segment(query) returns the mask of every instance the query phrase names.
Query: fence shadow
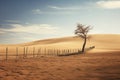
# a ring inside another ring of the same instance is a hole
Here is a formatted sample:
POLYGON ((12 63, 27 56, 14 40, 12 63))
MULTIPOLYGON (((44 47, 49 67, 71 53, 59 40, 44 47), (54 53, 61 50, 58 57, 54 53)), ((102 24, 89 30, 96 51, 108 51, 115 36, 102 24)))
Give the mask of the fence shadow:
POLYGON ((82 53, 76 52, 75 53, 71 53, 63 54, 59 54, 56 56, 67 56, 74 55, 78 55, 82 53))
POLYGON ((57 55, 59 56, 69 56, 74 55, 85 54, 86 52, 91 50, 95 48, 95 46, 90 46, 92 47, 86 48, 84 54, 82 51, 78 50, 78 52, 70 53, 62 54, 57 55))

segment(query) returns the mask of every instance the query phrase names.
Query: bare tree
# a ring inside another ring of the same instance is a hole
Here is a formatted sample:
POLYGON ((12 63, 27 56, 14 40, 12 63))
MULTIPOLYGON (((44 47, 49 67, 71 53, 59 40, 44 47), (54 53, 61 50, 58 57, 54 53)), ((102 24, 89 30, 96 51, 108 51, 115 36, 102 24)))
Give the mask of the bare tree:
POLYGON ((75 30, 75 34, 84 39, 84 42, 82 48, 82 53, 84 53, 87 40, 88 36, 87 33, 90 31, 91 27, 89 26, 84 25, 80 24, 77 24, 77 29, 75 30))

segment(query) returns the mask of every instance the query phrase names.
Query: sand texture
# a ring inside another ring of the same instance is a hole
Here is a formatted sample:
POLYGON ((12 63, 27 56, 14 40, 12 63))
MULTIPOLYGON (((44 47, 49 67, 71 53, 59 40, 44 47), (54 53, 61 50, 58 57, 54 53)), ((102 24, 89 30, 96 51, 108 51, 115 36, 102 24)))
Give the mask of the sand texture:
MULTIPOLYGON (((47 52, 42 52, 44 51, 43 49, 60 49, 58 50, 70 49, 76 52, 77 52, 77 49, 81 49, 81 48, 83 41, 81 38, 75 37, 70 37, 58 38, 43 40, 34 41, 26 43, 10 45, 5 45, 1 44, 0 47, 0 80, 120 80, 120 35, 111 34, 103 35, 98 34, 94 35, 90 35, 91 37, 87 42, 86 48, 88 48, 92 46, 95 46, 95 48, 87 51, 85 54, 74 55, 68 56, 46 56, 48 55, 40 56, 29 57, 30 54, 32 54, 34 46, 36 51, 34 53, 37 54, 39 49, 42 49, 41 53, 41 54, 45 54, 47 52), (28 54, 29 54, 27 58, 23 58, 24 48, 24 47, 28 47, 28 54), (6 47, 8 47, 8 59, 6 62, 6 47), (16 46, 18 49, 18 57, 12 55, 16 55, 16 46)), ((54 54, 51 50, 51 53, 48 54, 54 54)))

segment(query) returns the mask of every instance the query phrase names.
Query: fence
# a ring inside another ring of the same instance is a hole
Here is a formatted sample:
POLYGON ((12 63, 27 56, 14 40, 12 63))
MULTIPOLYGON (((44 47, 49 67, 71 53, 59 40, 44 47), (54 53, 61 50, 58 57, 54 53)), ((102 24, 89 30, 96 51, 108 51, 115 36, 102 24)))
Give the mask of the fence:
POLYGON ((8 47, 7 46, 4 50, 3 49, 1 53, 0 51, 0 60, 6 60, 7 61, 9 59, 13 59, 17 60, 23 58, 21 59, 33 57, 34 58, 42 56, 57 56, 66 55, 78 53, 79 50, 80 52, 80 49, 55 49, 43 48, 29 47, 24 47, 20 48, 22 47, 17 47, 13 49, 11 49, 8 47))

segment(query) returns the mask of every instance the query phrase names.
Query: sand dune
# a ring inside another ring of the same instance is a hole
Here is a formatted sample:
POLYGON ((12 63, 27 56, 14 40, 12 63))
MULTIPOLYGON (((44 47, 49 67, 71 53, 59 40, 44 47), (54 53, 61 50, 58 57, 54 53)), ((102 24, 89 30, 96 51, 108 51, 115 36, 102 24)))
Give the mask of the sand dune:
POLYGON ((0 80, 120 80, 120 75, 119 77, 120 72, 120 68, 119 70, 120 64, 120 35, 110 35, 103 34, 105 35, 101 35, 95 34, 97 35, 91 35, 91 38, 87 41, 87 45, 86 48, 90 47, 91 46, 95 46, 95 48, 85 53, 88 53, 84 55, 82 53, 81 55, 65 56, 61 57, 57 56, 45 56, 26 58, 22 58, 24 57, 17 59, 15 56, 14 60, 12 56, 12 59, 10 59, 10 55, 7 61, 1 59, 6 59, 5 54, 4 56, 6 47, 10 48, 9 49, 9 55, 14 53, 16 53, 16 47, 18 47, 20 52, 19 51, 19 55, 22 54, 23 50, 25 46, 29 46, 29 54, 31 54, 30 49, 32 52, 33 47, 37 48, 60 49, 74 49, 81 48, 83 41, 81 38, 77 37, 70 37, 58 38, 42 40, 34 41, 26 43, 11 45, 0 45, 0 76, 0 80))
MULTIPOLYGON (((66 49, 78 49, 78 48, 80 49, 82 47, 83 41, 81 38, 74 36, 69 37, 57 38, 42 40, 34 41, 26 43, 11 45, 0 45, 0 48, 7 47, 7 46, 13 48, 18 47, 22 47, 26 46, 40 48, 38 47, 45 48, 51 48, 66 49)), ((95 49, 91 51, 99 51, 114 50, 120 50, 120 35, 114 34, 94 34, 89 36, 92 36, 90 37, 92 38, 88 39, 86 47, 87 48, 91 46, 95 46, 95 49)))

